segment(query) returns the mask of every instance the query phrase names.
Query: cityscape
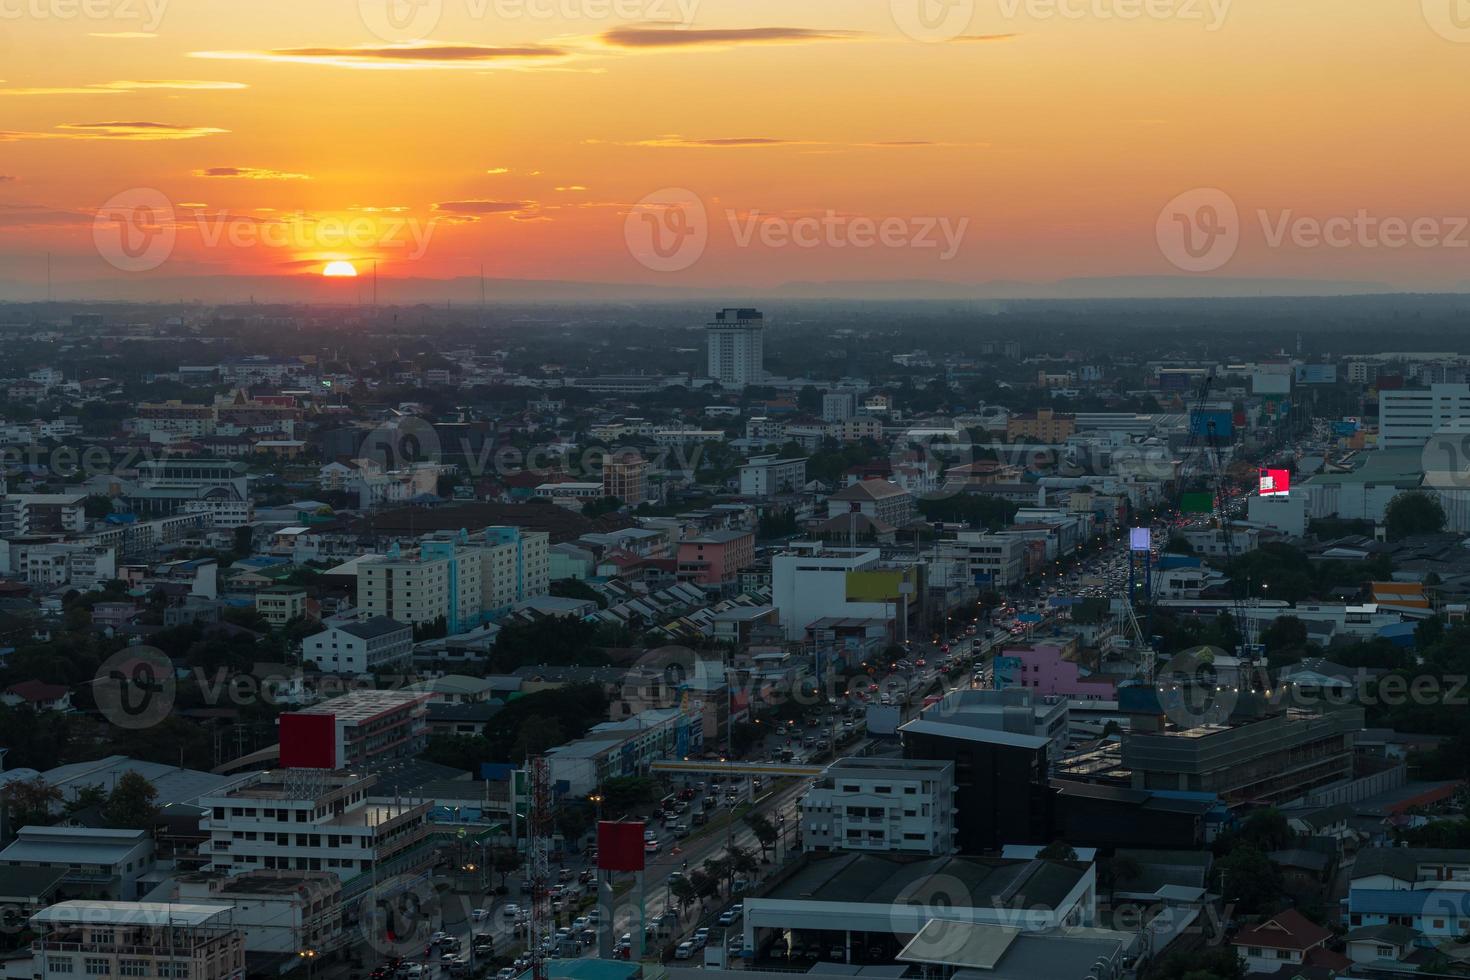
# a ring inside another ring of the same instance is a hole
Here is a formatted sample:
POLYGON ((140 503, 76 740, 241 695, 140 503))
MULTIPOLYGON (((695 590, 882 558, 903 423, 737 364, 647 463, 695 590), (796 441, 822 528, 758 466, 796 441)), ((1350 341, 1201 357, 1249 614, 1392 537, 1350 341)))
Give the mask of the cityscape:
POLYGON ((1470 300, 1461 115, 1470 21, 1460 3, 1242 5, 1226 0, 643 0, 0 0, 0 980, 1374 980, 1470 980, 1470 300))

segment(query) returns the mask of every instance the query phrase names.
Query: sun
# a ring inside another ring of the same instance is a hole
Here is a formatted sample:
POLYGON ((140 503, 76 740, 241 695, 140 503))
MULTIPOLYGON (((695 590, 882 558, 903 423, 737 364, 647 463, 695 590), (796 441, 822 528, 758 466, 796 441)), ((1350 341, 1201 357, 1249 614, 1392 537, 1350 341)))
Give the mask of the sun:
POLYGON ((350 261, 330 261, 324 268, 322 274, 325 277, 356 277, 358 274, 356 268, 350 261))

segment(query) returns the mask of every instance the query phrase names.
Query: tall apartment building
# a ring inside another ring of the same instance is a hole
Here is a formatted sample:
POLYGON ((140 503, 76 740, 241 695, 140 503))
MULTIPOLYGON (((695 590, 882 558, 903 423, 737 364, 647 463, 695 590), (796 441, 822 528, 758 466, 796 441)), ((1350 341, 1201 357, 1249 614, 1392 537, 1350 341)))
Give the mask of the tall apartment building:
POLYGON ((678 578, 707 586, 721 586, 735 582, 741 569, 751 564, 754 558, 754 533, 742 530, 724 530, 712 532, 678 542, 678 578))
POLYGON ((855 757, 835 760, 813 784, 800 803, 803 850, 808 851, 866 850, 935 856, 955 853, 954 763, 944 760, 891 760, 855 757))
POLYGON ((234 980, 245 976, 244 934, 233 922, 233 906, 221 903, 192 903, 65 901, 54 904, 30 916, 29 923, 36 934, 32 946, 37 977, 158 977, 191 980, 234 980))
POLYGON ((839 390, 824 393, 822 401, 822 420, 827 423, 841 423, 853 418, 856 414, 857 402, 856 393, 849 390, 839 390))
POLYGON ((860 513, 873 520, 894 528, 903 528, 915 517, 916 507, 914 495, 900 485, 881 479, 869 479, 846 487, 828 498, 828 517, 835 518, 850 513, 860 513))
POLYGON ((745 308, 728 308, 717 313, 715 319, 706 326, 708 346, 708 376, 723 385, 741 387, 761 383, 765 375, 763 367, 763 316, 758 310, 745 308))
POLYGON ((799 492, 806 483, 806 458, 781 459, 775 456, 754 457, 740 468, 740 492, 744 496, 767 497, 799 492))
POLYGON ((420 548, 418 554, 405 556, 394 547, 387 555, 366 559, 357 563, 357 604, 367 618, 385 617, 412 625, 432 623, 443 618, 451 635, 478 624, 482 610, 482 556, 451 541, 427 541, 420 548))
POLYGON ((531 531, 509 526, 488 527, 471 543, 481 551, 482 568, 483 608, 487 614, 494 615, 517 603, 548 594, 550 582, 550 554, 549 533, 542 531, 531 531))
POLYGON ((614 457, 610 457, 604 462, 602 470, 604 496, 616 498, 630 505, 635 505, 646 499, 646 477, 649 463, 635 452, 614 457))
POLYGON ((1074 434, 1076 427, 1076 415, 1068 413, 1058 413, 1051 409, 1039 409, 1033 412, 1025 412, 1012 415, 1007 419, 1007 440, 1012 442, 1022 440, 1044 443, 1061 443, 1074 434))
POLYGON ((231 875, 264 870, 321 871, 336 874, 344 885, 367 873, 387 877, 431 862, 426 822, 432 804, 370 799, 369 791, 377 777, 346 772, 275 770, 258 773, 226 794, 202 796, 198 804, 209 812, 201 821, 201 829, 210 835, 203 849, 211 870, 231 875))
POLYGON ((1435 432, 1445 429, 1470 427, 1470 384, 1435 384, 1426 388, 1379 391, 1379 448, 1419 447, 1424 445, 1435 432))

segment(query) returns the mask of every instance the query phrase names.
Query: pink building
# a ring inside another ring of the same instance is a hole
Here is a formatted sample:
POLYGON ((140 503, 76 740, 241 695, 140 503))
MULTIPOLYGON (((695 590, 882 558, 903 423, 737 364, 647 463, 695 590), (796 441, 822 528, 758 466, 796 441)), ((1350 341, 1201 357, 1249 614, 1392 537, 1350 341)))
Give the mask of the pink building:
POLYGON ((751 564, 754 557, 754 534, 749 531, 728 530, 711 532, 679 542, 677 556, 677 576, 682 581, 691 581, 697 584, 719 586, 736 579, 740 569, 751 564))
POLYGON ((1078 699, 1111 700, 1116 698, 1116 688, 1113 680, 1085 679, 1080 676, 1078 664, 1064 659, 1060 648, 1052 645, 1039 645, 1031 648, 1006 649, 997 660, 997 681, 1002 683, 1002 671, 1009 674, 1007 686, 1016 686, 1029 688, 1044 696, 1051 695, 1078 699), (1007 658, 1009 671, 1002 667, 1002 658, 1007 658))

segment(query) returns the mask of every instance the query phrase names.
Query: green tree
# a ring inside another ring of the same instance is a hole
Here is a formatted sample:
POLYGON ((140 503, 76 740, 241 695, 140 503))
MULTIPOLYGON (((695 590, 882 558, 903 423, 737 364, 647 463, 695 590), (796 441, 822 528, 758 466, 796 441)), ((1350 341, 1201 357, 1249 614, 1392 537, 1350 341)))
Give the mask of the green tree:
POLYGON ((0 790, 0 804, 3 808, 8 828, 13 831, 28 825, 49 825, 54 819, 52 809, 64 799, 60 789, 47 783, 43 777, 38 775, 27 780, 14 780, 7 783, 0 790))
POLYGON ((1041 859, 1063 861, 1077 861, 1077 852, 1063 840, 1056 840, 1039 851, 1037 856, 1041 859))
POLYGON ((1233 904, 1246 914, 1266 914, 1274 910, 1283 890, 1279 872, 1262 850, 1248 843, 1240 843, 1216 863, 1214 873, 1216 884, 1227 905, 1233 904))
POLYGON ((778 832, 776 828, 763 813, 751 812, 745 817, 745 821, 754 834, 760 847, 762 860, 767 860, 770 848, 776 843, 778 832))
POLYGON ((1250 814, 1245 821, 1241 829, 1241 837, 1255 847, 1263 851, 1279 850, 1285 848, 1295 836, 1290 827, 1286 816, 1273 806, 1250 814))
POLYGON ((678 901, 679 907, 683 909, 694 903, 699 897, 699 893, 689 876, 682 876, 672 879, 669 884, 670 891, 678 901))
POLYGON ((155 802, 159 792, 147 778, 136 772, 127 772, 118 781, 101 812, 102 819, 110 827, 126 829, 151 830, 159 819, 159 810, 155 802))
POLYGON ((1446 524, 1446 514, 1437 496, 1420 490, 1402 492, 1391 500, 1385 512, 1385 525, 1390 539, 1397 540, 1410 535, 1436 533, 1442 531, 1446 524))
POLYGON ((431 762, 474 773, 478 776, 480 764, 493 759, 491 743, 482 735, 435 735, 430 738, 421 757, 431 762))
POLYGON ((1289 648, 1304 647, 1308 641, 1308 634, 1306 624, 1296 616, 1281 616, 1274 620, 1259 636, 1268 653, 1289 648))

